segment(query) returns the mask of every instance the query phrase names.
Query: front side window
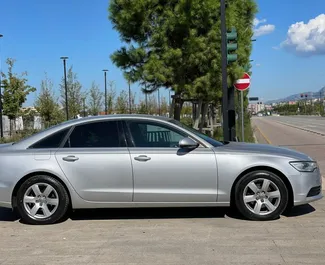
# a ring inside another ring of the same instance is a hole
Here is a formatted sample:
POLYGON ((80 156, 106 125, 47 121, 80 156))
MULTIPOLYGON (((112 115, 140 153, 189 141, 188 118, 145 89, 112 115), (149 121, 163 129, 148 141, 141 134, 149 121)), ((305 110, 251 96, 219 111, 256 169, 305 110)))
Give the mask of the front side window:
POLYGON ((53 134, 49 136, 48 136, 41 140, 29 147, 30 148, 37 149, 54 148, 58 148, 62 142, 64 138, 70 129, 71 128, 67 128, 53 134))
POLYGON ((207 135, 202 133, 195 129, 187 126, 180 122, 176 120, 170 120, 170 122, 187 130, 194 134, 198 137, 201 138, 210 144, 215 147, 221 146, 225 145, 222 142, 218 141, 217 140, 212 138, 207 135))
POLYGON ((66 148, 103 148, 124 147, 123 141, 120 135, 117 121, 103 121, 99 122, 93 122, 76 126, 70 135, 66 142, 64 146, 66 148))
POLYGON ((177 148, 180 140, 186 137, 186 135, 161 124, 152 122, 133 121, 129 121, 128 124, 133 140, 135 147, 161 147, 170 148, 172 147, 177 148))

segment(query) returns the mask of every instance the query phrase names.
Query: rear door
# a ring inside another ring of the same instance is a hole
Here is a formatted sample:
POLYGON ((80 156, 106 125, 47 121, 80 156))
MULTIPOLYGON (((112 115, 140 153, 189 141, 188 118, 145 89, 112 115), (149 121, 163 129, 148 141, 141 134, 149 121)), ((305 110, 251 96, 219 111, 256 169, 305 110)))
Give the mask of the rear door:
POLYGON ((56 153, 56 158, 61 168, 77 192, 84 200, 98 202, 131 202, 133 194, 133 183, 131 162, 129 152, 126 146, 124 135, 119 121, 111 120, 91 122, 75 126, 65 143, 56 153))

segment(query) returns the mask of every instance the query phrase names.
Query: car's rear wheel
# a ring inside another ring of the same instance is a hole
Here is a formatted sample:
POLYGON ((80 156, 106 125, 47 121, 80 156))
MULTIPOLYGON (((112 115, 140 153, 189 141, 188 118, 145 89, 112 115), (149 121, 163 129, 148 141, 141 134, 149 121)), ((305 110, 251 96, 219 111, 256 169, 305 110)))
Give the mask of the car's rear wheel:
POLYGON ((17 194, 17 210, 21 217, 23 222, 30 224, 51 224, 55 223, 64 217, 68 210, 69 206, 69 196, 64 186, 59 181, 52 177, 45 175, 37 175, 39 176, 34 176, 26 180, 20 187, 17 194))
POLYGON ((288 202, 288 191, 285 184, 280 177, 273 173, 266 171, 255 171, 247 174, 239 180, 235 188, 235 201, 236 207, 243 216, 251 220, 264 221, 277 219, 283 213, 287 206, 288 202))

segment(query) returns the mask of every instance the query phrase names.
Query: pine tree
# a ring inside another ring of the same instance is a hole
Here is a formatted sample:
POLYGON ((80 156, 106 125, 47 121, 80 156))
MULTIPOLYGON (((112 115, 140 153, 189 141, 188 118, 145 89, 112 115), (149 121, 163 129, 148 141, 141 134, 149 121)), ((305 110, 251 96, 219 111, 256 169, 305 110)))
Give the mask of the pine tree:
MULTIPOLYGON (((175 91, 176 99, 174 113, 174 118, 179 120, 182 103, 181 98, 192 97, 211 100, 218 100, 221 96, 221 47, 220 24, 220 2, 215 0, 177 0, 163 1, 141 0, 134 1, 124 0, 110 0, 109 17, 115 29, 119 32, 121 39, 128 46, 123 46, 111 56, 114 63, 125 72, 129 73, 133 82, 146 83, 149 90, 154 91, 161 87, 169 88, 175 91)), ((255 0, 228 0, 227 17, 227 28, 236 27, 239 35, 238 61, 228 68, 230 85, 243 73, 243 67, 249 64, 249 58, 251 50, 252 25, 256 10, 255 0)))

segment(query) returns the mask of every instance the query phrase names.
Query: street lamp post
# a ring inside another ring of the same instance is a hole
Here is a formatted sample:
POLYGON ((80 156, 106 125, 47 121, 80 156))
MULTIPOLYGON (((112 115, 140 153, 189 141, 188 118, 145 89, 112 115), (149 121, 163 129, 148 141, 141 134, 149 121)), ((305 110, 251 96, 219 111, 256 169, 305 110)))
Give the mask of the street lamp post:
MULTIPOLYGON (((3 138, 4 137, 3 133, 3 129, 2 114, 2 78, 1 80, 2 69, 1 64, 2 66, 1 57, 1 48, 0 50, 0 138, 3 138)), ((4 37, 2 36, 4 35, 0 34, 0 38, 4 37)))
POLYGON ((108 109, 107 94, 107 74, 108 70, 106 69, 104 69, 103 72, 104 72, 104 76, 105 90, 105 115, 109 114, 108 113, 108 109))
POLYGON ((59 58, 63 60, 64 70, 64 77, 65 93, 65 103, 66 107, 65 105, 66 111, 66 120, 69 120, 69 116, 68 101, 68 95, 67 84, 66 67, 66 59, 67 61, 68 57, 64 56, 59 58))

